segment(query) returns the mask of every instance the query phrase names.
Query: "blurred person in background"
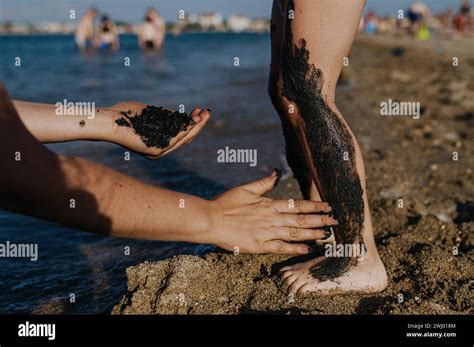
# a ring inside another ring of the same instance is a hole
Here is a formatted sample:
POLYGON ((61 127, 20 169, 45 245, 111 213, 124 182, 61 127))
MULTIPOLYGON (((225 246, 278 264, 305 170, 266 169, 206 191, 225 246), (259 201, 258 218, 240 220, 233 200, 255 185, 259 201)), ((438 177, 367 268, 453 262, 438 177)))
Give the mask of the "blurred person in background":
POLYGON ((140 27, 138 31, 138 43, 140 48, 146 50, 159 50, 163 44, 165 31, 164 22, 158 14, 158 18, 152 14, 157 12, 150 8, 145 16, 145 21, 140 27))
POLYGON ((425 40, 429 38, 429 30, 427 24, 431 17, 431 11, 427 5, 421 2, 417 2, 410 5, 407 10, 407 16, 409 20, 409 30, 411 34, 421 40, 425 40))
POLYGON ((163 46, 165 38, 166 30, 166 25, 164 20, 154 8, 151 8, 147 10, 144 23, 140 27, 138 33, 138 41, 140 49, 155 50, 159 50, 163 46))
POLYGON ((102 15, 101 21, 97 43, 98 48, 105 49, 117 50, 119 47, 119 36, 117 28, 114 22, 110 20, 107 15, 102 15))
POLYGON ((468 0, 462 0, 460 9, 458 13, 454 19, 454 25, 457 32, 462 34, 467 32, 470 31, 471 24, 471 20, 470 1, 468 0))
POLYGON ((76 29, 75 36, 75 41, 80 50, 84 50, 94 46, 94 41, 95 35, 94 24, 97 14, 97 10, 93 8, 89 8, 86 12, 80 21, 76 29))
POLYGON ((364 32, 370 35, 376 33, 377 29, 377 18, 374 12, 372 11, 368 11, 364 18, 364 32))

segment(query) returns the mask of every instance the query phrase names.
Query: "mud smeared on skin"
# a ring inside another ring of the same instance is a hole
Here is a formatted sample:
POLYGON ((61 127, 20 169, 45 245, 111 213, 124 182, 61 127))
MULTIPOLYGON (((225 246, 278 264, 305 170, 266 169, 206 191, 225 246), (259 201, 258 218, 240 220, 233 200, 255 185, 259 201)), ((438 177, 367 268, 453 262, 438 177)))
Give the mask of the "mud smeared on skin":
MULTIPOLYGON (((306 42, 303 38, 296 45, 293 41, 290 18, 286 23, 285 38, 283 46, 281 69, 283 83, 280 87, 285 97, 296 105, 304 124, 304 132, 310 148, 312 157, 312 163, 316 169, 317 177, 316 185, 323 201, 328 202, 333 209, 333 214, 339 225, 333 228, 337 243, 350 244, 355 244, 363 242, 361 235, 364 218, 364 212, 363 191, 356 167, 354 143, 349 130, 342 121, 326 104, 321 94, 322 87, 324 81, 322 71, 309 62, 309 52, 306 48, 306 42), (343 160, 346 153, 348 160, 343 160)), ((321 281, 328 280, 341 276, 355 260, 354 258, 340 257, 332 257, 324 260, 310 270, 312 276, 321 281)), ((300 162, 301 158, 292 156, 293 150, 288 158, 289 164, 296 167, 295 178, 299 179, 302 173, 307 170, 300 162)), ((289 1, 288 10, 294 10, 294 1, 289 1)))
POLYGON ((149 147, 165 148, 169 146, 170 141, 182 131, 186 130, 190 125, 194 125, 195 123, 193 119, 185 113, 181 113, 177 111, 171 111, 158 107, 148 105, 142 110, 141 114, 135 114, 133 117, 131 111, 123 112, 120 113, 123 117, 115 121, 116 124, 120 126, 131 127, 138 134, 145 145, 149 147))
POLYGON ((85 126, 85 124, 86 124, 84 120, 81 120, 79 123, 79 124, 81 128, 85 126))
MULTIPOLYGON (((122 126, 131 127, 131 126, 130 122, 126 119, 125 118, 121 118, 115 121, 119 126, 122 126)), ((125 113, 126 118, 127 117, 125 113)), ((123 116, 123 113, 122 114, 123 116)))
POLYGON ((274 170, 276 173, 277 178, 276 179, 273 187, 275 188, 279 183, 281 179, 282 175, 282 169, 280 168, 275 168, 274 170))
MULTIPOLYGON (((274 62, 274 58, 272 56, 272 65, 269 78, 268 91, 272 103, 280 118, 282 126, 283 134, 285 141, 285 145, 286 157, 289 165, 293 172, 293 174, 299 185, 304 199, 310 200, 309 190, 312 180, 310 171, 306 164, 305 158, 301 151, 298 140, 297 133, 289 122, 283 109, 278 94, 278 79, 281 67, 274 62)), ((272 23, 272 29, 276 30, 275 25, 272 23)))

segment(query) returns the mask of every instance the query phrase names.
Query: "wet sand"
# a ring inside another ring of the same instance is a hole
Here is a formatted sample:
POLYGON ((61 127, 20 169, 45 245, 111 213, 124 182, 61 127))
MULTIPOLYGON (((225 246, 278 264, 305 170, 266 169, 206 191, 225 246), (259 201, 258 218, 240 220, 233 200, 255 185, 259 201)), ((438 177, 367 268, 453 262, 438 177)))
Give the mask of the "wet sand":
MULTIPOLYGON (((473 38, 456 41, 433 40, 425 43, 381 37, 369 38, 357 38, 350 56, 350 66, 344 70, 344 79, 350 81, 347 88, 342 88, 337 97, 337 103, 359 140, 366 165, 368 195, 372 213, 376 242, 389 276, 389 284, 384 292, 368 295, 347 294, 322 297, 313 294, 303 297, 288 298, 277 275, 279 268, 298 259, 276 255, 258 256, 215 253, 200 257, 183 255, 157 262, 146 262, 127 269, 128 290, 113 310, 112 314, 205 314, 209 313, 348 314, 442 314, 472 313, 473 266, 474 196, 473 172, 474 68, 473 38), (389 100, 421 102, 422 115, 418 120, 408 116, 380 116, 380 103, 389 100), (453 56, 459 57, 459 67, 452 67, 453 56)), ((273 197, 287 199, 301 197, 294 179, 285 178, 272 193, 273 197)))

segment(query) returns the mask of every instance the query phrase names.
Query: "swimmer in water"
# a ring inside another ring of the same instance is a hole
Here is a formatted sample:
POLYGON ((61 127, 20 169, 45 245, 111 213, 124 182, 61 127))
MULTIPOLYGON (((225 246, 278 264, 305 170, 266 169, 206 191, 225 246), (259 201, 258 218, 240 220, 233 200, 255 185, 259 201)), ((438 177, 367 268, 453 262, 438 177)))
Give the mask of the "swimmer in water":
POLYGON ((297 210, 290 208, 287 200, 275 200, 261 195, 273 189, 279 179, 278 169, 265 178, 232 189, 211 200, 165 189, 146 183, 94 162, 77 157, 62 155, 53 152, 41 143, 81 140, 98 140, 115 142, 149 157, 159 158, 192 141, 203 128, 211 116, 210 110, 195 108, 191 113, 193 122, 185 129, 170 139, 168 145, 162 148, 148 148, 131 127, 117 125, 116 120, 137 115, 142 116, 147 106, 136 102, 119 103, 109 108, 96 109, 96 116, 92 119, 79 114, 58 115, 56 106, 18 101, 12 102, 0 82, 0 137, 2 141, 0 148, 0 208, 52 221, 99 234, 127 238, 214 244, 230 252, 253 253, 307 254, 309 250, 303 241, 324 238, 322 227, 336 225, 335 221, 326 214, 330 209, 327 203, 299 200, 294 202, 297 210), (71 200, 75 205, 71 209, 71 200))
POLYGON ((114 22, 109 19, 105 14, 101 19, 101 23, 98 36, 97 43, 98 48, 115 50, 119 49, 119 36, 117 28, 114 22))
POLYGON ((80 21, 76 29, 75 36, 75 41, 80 50, 84 50, 95 46, 94 43, 95 36, 94 27, 94 22, 96 18, 97 14, 97 10, 91 7, 85 14, 80 21))
POLYGON ((161 25, 159 20, 157 21, 155 16, 154 18, 152 14, 152 10, 149 10, 145 17, 145 21, 140 27, 138 33, 138 43, 140 48, 144 50, 158 50, 162 47, 164 40, 165 29, 163 25, 161 25))
POLYGON ((310 292, 325 294, 352 292, 370 293, 384 290, 387 284, 387 275, 376 248, 366 190, 363 158, 356 138, 335 103, 335 87, 342 68, 343 58, 347 56, 357 31, 365 2, 361 0, 350 1, 342 0, 275 0, 273 4, 271 35, 272 57, 269 81, 269 94, 282 122, 286 145, 287 158, 306 200, 329 202, 332 208, 332 214, 339 224, 328 229, 328 241, 344 247, 344 251, 330 256, 321 256, 309 261, 281 268, 282 276, 290 293, 299 294, 310 292), (365 249, 366 253, 356 254, 347 250, 365 249))
POLYGON ((157 50, 161 49, 164 44, 166 31, 166 24, 164 20, 160 15, 154 8, 149 8, 146 13, 145 17, 145 21, 142 26, 140 31, 139 40, 140 48, 144 49, 150 49, 157 50))

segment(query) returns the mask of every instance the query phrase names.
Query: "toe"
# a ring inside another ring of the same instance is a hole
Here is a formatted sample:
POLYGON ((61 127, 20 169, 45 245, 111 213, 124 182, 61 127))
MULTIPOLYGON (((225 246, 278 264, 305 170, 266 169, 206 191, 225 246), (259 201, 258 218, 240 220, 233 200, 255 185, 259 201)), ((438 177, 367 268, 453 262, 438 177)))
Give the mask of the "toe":
POLYGON ((297 292, 297 295, 303 295, 309 292, 314 291, 313 286, 314 288, 313 284, 309 283, 306 283, 300 287, 297 292))
POLYGON ((285 283, 287 287, 290 287, 298 278, 294 273, 290 273, 290 275, 285 279, 285 283))
POLYGON ((299 278, 296 280, 289 286, 288 291, 289 294, 297 294, 297 293, 301 287, 305 284, 306 284, 306 281, 304 279, 300 278, 299 278))
POLYGON ((288 270, 286 271, 281 273, 281 277, 284 281, 286 279, 294 273, 290 270, 288 270))
POLYGON ((282 273, 284 272, 291 271, 293 268, 293 266, 287 266, 280 269, 281 274, 282 273))

